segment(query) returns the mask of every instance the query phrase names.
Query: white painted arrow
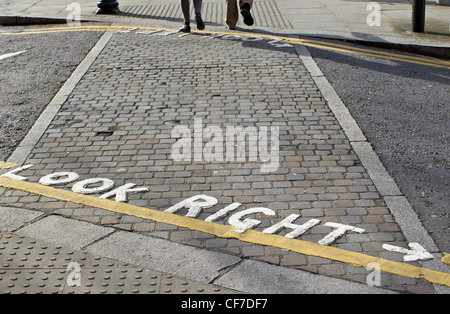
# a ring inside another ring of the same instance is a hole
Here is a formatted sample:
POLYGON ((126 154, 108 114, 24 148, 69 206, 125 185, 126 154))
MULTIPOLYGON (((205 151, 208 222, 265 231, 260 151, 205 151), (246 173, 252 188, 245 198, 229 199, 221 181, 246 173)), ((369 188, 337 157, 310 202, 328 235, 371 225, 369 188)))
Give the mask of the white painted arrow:
POLYGON ((26 50, 22 51, 13 53, 5 54, 0 56, 0 60, 1 60, 11 57, 21 54, 27 51, 28 50, 26 50))
POLYGON ((430 253, 425 250, 422 246, 417 243, 409 243, 410 250, 400 247, 387 244, 382 245, 383 249, 394 252, 398 252, 406 255, 403 256, 403 261, 409 261, 426 260, 434 258, 430 253))

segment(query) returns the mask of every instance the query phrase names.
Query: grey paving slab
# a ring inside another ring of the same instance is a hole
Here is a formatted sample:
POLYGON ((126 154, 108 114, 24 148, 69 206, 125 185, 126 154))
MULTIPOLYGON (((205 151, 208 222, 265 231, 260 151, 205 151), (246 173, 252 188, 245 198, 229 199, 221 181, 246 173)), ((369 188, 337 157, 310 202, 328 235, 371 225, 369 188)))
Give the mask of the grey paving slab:
POLYGON ((44 214, 41 212, 17 208, 0 206, 0 230, 7 231, 13 231, 21 227, 39 217, 44 214))
POLYGON ((40 239, 55 244, 67 246, 76 249, 80 249, 100 239, 113 232, 115 229, 95 225, 84 222, 66 218, 60 216, 52 215, 40 220, 21 229, 16 233, 19 235, 40 239))
POLYGON ((151 269, 173 274, 205 283, 209 283, 220 274, 221 271, 239 262, 240 258, 234 256, 221 253, 208 251, 193 247, 172 242, 162 239, 143 236, 127 232, 118 232, 88 247, 87 250, 98 255, 120 260, 139 265, 151 269))
POLYGON ((252 293, 273 294, 393 294, 394 292, 377 288, 373 288, 365 284, 348 282, 338 279, 327 277, 317 275, 303 271, 272 265, 256 261, 247 260, 231 270, 217 280, 217 284, 252 293))

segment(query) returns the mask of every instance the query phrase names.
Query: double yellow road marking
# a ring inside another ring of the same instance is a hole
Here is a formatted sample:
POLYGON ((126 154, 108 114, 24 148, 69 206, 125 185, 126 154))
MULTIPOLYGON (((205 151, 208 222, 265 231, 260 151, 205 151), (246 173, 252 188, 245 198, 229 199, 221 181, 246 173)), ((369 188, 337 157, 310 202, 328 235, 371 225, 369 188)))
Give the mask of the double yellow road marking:
POLYGON ((301 43, 300 44, 307 46, 336 51, 354 54, 371 57, 386 59, 405 62, 442 68, 446 69, 450 69, 450 62, 437 60, 429 58, 392 53, 388 52, 378 51, 367 49, 354 47, 350 48, 348 46, 311 40, 300 39, 301 43))
MULTIPOLYGON (((346 45, 326 42, 317 40, 293 38, 289 37, 251 33, 235 32, 218 32, 217 34, 229 35, 245 37, 258 37, 268 39, 277 39, 281 40, 285 43, 296 45, 301 45, 334 51, 359 55, 364 56, 391 60, 417 64, 447 69, 450 69, 450 62, 431 58, 389 52, 379 51, 371 49, 352 47, 346 45)), ((0 35, 23 35, 48 33, 67 32, 92 31, 107 31, 114 32, 137 28, 140 30, 147 30, 152 31, 159 30, 163 30, 171 32, 178 31, 175 29, 156 27, 130 26, 85 25, 85 26, 45 28, 36 29, 15 33, 0 33, 0 35)), ((201 31, 195 33, 204 34, 210 34, 213 32, 201 31)))

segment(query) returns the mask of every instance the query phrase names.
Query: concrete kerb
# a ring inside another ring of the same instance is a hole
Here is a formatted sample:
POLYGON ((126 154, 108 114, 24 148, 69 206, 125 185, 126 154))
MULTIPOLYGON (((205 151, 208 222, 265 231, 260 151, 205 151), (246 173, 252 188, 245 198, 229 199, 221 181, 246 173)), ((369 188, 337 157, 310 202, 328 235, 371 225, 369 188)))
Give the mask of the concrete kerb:
MULTIPOLYGON (((14 12, 4 9, 0 7, 0 26, 21 26, 34 25, 57 24, 63 24, 67 23, 67 19, 63 17, 59 16, 46 15, 46 16, 31 14, 24 15, 24 14, 14 12)), ((93 22, 96 20, 92 20, 83 18, 79 22, 93 22)))
POLYGON ((67 22, 66 19, 61 18, 41 17, 18 16, 0 16, 0 25, 5 26, 21 26, 32 25, 55 24, 63 24, 67 22))
POLYGON ((427 45, 403 44, 388 42, 381 42, 358 40, 344 40, 342 41, 379 48, 390 49, 399 51, 409 53, 417 54, 437 58, 450 59, 450 48, 446 47, 431 46, 427 45))

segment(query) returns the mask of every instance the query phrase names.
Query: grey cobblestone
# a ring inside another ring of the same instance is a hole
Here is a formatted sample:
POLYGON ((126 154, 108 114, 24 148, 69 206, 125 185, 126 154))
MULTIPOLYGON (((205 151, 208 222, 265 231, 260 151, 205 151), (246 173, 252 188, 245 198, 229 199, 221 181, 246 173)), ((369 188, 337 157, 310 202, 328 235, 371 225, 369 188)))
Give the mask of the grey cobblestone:
MULTIPOLYGON (((117 187, 130 182, 150 188, 148 192, 129 195, 129 203, 162 211, 190 196, 204 194, 216 197, 219 204, 204 210, 200 218, 204 218, 233 202, 243 203, 242 208, 267 207, 275 211, 276 216, 254 215, 262 222, 255 230, 260 231, 291 214, 302 215, 296 223, 303 223, 313 218, 321 220, 321 224, 315 226, 299 237, 302 241, 317 242, 331 231, 324 223, 336 222, 366 229, 365 234, 347 233, 331 245, 348 250, 379 256, 388 255, 381 247, 382 242, 406 245, 404 238, 379 194, 353 151, 347 138, 293 49, 277 49, 265 43, 250 43, 244 48, 241 42, 215 39, 207 40, 199 36, 147 36, 130 33, 115 35, 66 102, 27 160, 34 167, 22 172, 33 183, 44 175, 58 171, 74 171, 83 179, 99 177, 111 178, 117 187), (261 173, 261 162, 243 161, 222 162, 188 161, 175 162, 170 156, 172 145, 177 141, 170 136, 174 126, 183 125, 193 131, 194 118, 202 118, 203 126, 214 125, 224 130, 229 126, 280 126, 279 168, 273 173, 261 173), (244 54, 238 53, 243 49, 249 50, 244 54)), ((63 202, 47 202, 39 208, 39 197, 18 191, 4 190, 0 204, 11 204, 58 214, 173 241, 327 275, 361 281, 363 271, 325 259, 213 236, 170 225, 63 202)), ((405 290, 416 282, 388 280, 396 289, 405 290)), ((226 224, 227 218, 216 222, 226 224)), ((69 184, 62 189, 71 189, 69 184)))

